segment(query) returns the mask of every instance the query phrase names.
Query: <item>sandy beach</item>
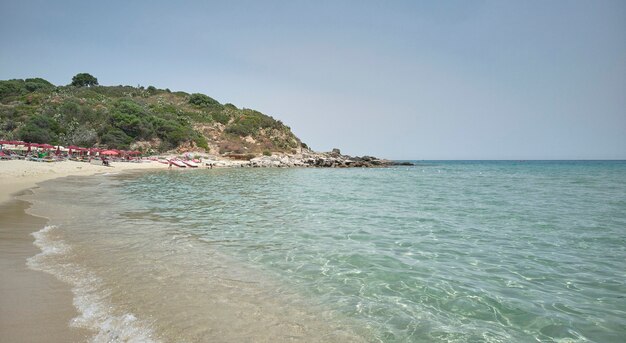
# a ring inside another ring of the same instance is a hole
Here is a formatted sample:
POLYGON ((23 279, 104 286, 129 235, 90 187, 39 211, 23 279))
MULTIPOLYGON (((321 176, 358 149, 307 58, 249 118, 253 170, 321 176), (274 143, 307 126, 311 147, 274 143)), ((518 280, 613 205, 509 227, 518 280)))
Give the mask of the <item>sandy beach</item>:
POLYGON ((27 202, 13 198, 16 195, 26 193, 40 182, 67 176, 92 175, 100 173, 134 170, 167 169, 166 165, 155 162, 143 163, 114 163, 109 167, 86 163, 69 161, 50 163, 45 163, 15 160, 0 162, 0 281, 0 342, 83 342, 88 340, 91 335, 87 330, 70 327, 69 322, 78 314, 72 303, 72 294, 69 286, 46 273, 32 270, 27 267, 27 259, 41 252, 33 243, 34 239, 31 233, 40 230, 46 223, 45 219, 26 214, 25 210, 31 205, 27 202))
POLYGON ((36 186, 37 183, 56 178, 67 176, 92 175, 100 173, 115 172, 130 170, 159 169, 167 169, 167 165, 156 162, 135 163, 121 162, 112 162, 110 167, 82 162, 66 161, 50 163, 36 162, 18 160, 0 161, 0 203, 3 203, 11 199, 12 194, 36 186))

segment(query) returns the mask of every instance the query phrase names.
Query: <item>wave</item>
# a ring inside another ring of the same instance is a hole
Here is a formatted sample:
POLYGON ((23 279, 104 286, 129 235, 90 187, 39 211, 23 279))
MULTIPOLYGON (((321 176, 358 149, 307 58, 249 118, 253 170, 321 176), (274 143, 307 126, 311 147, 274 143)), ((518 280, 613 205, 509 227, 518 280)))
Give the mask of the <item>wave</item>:
POLYGON ((58 228, 53 225, 49 225, 36 232, 32 233, 35 239, 34 243, 42 252, 27 260, 27 266, 34 270, 41 271, 51 274, 60 280, 71 285, 73 296, 73 304, 80 314, 71 320, 70 326, 85 328, 96 332, 89 341, 94 343, 109 342, 125 342, 132 343, 136 342, 155 343, 160 342, 154 337, 154 333, 149 324, 136 318, 132 313, 117 314, 109 298, 109 292, 101 286, 102 282, 98 276, 77 263, 71 261, 71 247, 60 238, 57 232, 58 228))

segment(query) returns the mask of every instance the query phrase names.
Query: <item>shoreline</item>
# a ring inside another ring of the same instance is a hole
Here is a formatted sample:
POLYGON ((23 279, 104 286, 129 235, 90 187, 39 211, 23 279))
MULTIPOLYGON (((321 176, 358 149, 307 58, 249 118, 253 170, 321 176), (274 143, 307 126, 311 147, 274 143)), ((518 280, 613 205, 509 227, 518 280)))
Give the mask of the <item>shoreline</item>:
POLYGON ((49 220, 45 218, 26 213, 32 204, 28 201, 20 198, 28 194, 42 182, 70 176, 88 176, 110 172, 132 172, 150 170, 166 170, 168 166, 157 162, 143 163, 117 163, 110 167, 72 161, 56 162, 52 164, 18 160, 0 162, 0 239, 0 286, 0 331, 5 339, 12 342, 87 342, 93 333, 86 329, 73 327, 69 322, 79 314, 73 303, 73 295, 71 285, 46 272, 32 269, 27 264, 27 260, 42 252, 35 244, 33 233, 43 230, 49 220))
MULTIPOLYGON (((86 342, 91 335, 88 329, 70 327, 70 321, 79 314, 73 303, 73 294, 69 285, 59 280, 51 274, 34 270, 27 266, 28 259, 42 252, 33 244, 34 238, 32 234, 45 227, 47 219, 26 213, 31 204, 27 201, 18 198, 0 204, 0 278, 4 281, 0 282, 0 331, 7 342, 86 342)), ((28 194, 28 189, 17 193, 17 197, 28 194)))

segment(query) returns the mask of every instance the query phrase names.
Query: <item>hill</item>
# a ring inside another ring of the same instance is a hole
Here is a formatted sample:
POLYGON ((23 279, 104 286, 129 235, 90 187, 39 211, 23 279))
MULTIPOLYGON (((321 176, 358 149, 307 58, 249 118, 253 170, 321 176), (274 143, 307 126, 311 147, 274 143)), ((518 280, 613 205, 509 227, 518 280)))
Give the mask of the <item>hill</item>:
POLYGON ((212 154, 253 155, 268 155, 272 152, 297 153, 304 144, 292 133, 290 128, 272 117, 251 109, 239 108, 232 104, 222 104, 207 95, 197 93, 191 94, 152 87, 112 86, 99 86, 96 77, 83 73, 75 76, 69 86, 57 86, 41 78, 19 79, 0 81, 0 138, 23 140, 27 142, 63 145, 94 146, 108 148, 141 150, 148 153, 162 152, 171 150, 184 151, 204 151, 212 154))

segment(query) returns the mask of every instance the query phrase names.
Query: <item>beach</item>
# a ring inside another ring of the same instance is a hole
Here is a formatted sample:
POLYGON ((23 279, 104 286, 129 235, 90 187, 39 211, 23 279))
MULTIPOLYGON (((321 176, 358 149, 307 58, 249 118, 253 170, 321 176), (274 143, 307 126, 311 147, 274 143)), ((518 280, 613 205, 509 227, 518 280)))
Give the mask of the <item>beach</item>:
POLYGON ((100 173, 112 173, 133 170, 167 169, 167 165, 159 163, 153 161, 140 163, 120 162, 112 162, 110 167, 106 167, 98 164, 70 161, 52 162, 54 163, 35 162, 20 160, 12 160, 8 161, 0 161, 0 204, 10 200, 12 195, 18 192, 35 186, 39 183, 44 181, 67 176, 83 176, 92 175, 100 173))
POLYGON ((148 170, 167 169, 167 165, 154 162, 144 163, 112 163, 111 168, 88 163, 68 161, 48 163, 15 160, 0 162, 0 281, 0 342, 85 342, 93 334, 87 330, 69 326, 71 319, 77 316, 77 312, 72 303, 73 298, 69 284, 60 281, 52 275, 28 268, 26 260, 42 252, 34 243, 33 233, 46 226, 46 219, 24 213, 30 205, 27 201, 13 199, 16 194, 26 194, 39 183, 57 178, 69 176, 84 176, 102 173, 114 173, 132 170, 148 170))

